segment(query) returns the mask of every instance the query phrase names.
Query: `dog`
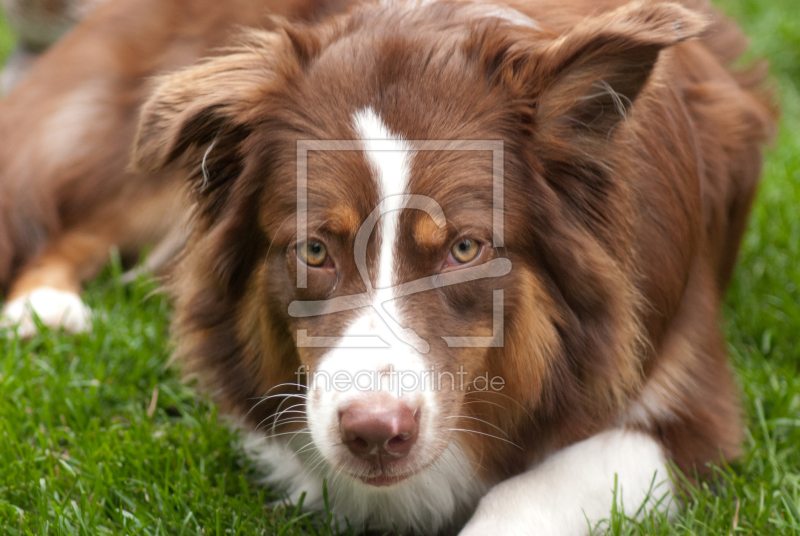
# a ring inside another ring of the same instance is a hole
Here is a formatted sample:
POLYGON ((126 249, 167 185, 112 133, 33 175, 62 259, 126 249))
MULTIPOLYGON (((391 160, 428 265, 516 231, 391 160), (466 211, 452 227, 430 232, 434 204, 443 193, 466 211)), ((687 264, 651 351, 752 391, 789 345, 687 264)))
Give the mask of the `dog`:
POLYGON ((747 46, 741 31, 704 1, 516 0, 500 3, 451 0, 326 3, 115 0, 101 7, 39 61, 24 82, 0 106, 0 192, 0 282, 7 291, 6 323, 30 334, 34 312, 45 324, 80 331, 92 327, 79 285, 98 271, 112 245, 132 259, 149 242, 164 260, 176 255, 168 281, 175 303, 176 360, 246 433, 245 449, 266 469, 265 482, 314 509, 324 506, 356 528, 424 533, 580 535, 611 512, 614 486, 628 516, 641 506, 670 513, 677 508, 670 468, 702 476, 710 463, 739 455, 741 413, 719 326, 719 302, 731 276, 761 169, 763 145, 773 134, 775 115, 761 69, 738 73, 730 67, 747 46))

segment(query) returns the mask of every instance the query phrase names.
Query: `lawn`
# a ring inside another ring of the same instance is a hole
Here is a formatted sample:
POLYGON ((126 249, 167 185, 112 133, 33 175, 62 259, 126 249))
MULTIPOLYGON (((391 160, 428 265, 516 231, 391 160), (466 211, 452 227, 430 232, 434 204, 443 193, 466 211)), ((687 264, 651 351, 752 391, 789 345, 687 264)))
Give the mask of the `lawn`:
MULTIPOLYGON (((74 337, 47 331, 27 343, 0 336, 0 534, 203 534, 207 535, 296 534, 339 534, 322 516, 302 514, 297 507, 281 504, 279 496, 254 484, 255 476, 214 405, 184 384, 167 365, 171 345, 166 331, 171 307, 152 281, 141 280, 133 284, 119 283, 119 263, 111 265, 88 289, 86 300, 99 313, 93 333, 74 337)), ((745 455, 687 494, 685 510, 672 524, 657 516, 636 524, 612 512, 598 532, 609 529, 611 534, 800 534, 800 231, 800 8, 795 0, 719 0, 720 7, 739 20, 753 39, 753 53, 771 60, 784 116, 777 143, 769 150, 763 183, 744 244, 737 275, 728 293, 724 311, 725 330, 746 413, 745 455)), ((12 42, 4 24, 0 29, 0 55, 8 52, 12 42)))

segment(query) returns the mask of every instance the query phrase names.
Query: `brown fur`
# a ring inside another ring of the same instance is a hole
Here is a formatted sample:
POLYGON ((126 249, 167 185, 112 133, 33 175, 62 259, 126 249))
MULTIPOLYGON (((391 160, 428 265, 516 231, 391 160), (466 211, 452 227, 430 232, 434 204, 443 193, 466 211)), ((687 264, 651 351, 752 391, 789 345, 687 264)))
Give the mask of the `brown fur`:
POLYGON ((99 8, 82 24, 47 52, 36 64, 24 81, 0 104, 0 137, 5 141, 0 149, 0 291, 12 296, 22 294, 26 288, 9 288, 26 266, 41 264, 37 258, 47 249, 58 249, 57 242, 71 240, 67 237, 75 228, 87 227, 80 233, 111 235, 97 240, 99 247, 80 279, 70 282, 70 288, 93 276, 106 259, 109 245, 117 244, 125 256, 134 256, 145 244, 159 241, 171 227, 180 224, 183 217, 175 190, 184 181, 172 171, 150 175, 126 172, 138 109, 152 88, 151 77, 191 64, 202 56, 218 53, 239 25, 268 25, 269 17, 277 14, 306 19, 337 9, 335 2, 293 2, 235 0, 231 2, 192 0, 165 2, 158 0, 116 0, 99 8), (147 219, 150 232, 133 233, 137 211, 156 195, 171 198, 175 210, 154 210, 147 219))
MULTIPOLYGON (((258 280, 280 292, 266 290, 259 317, 270 326, 269 342, 297 322, 281 314, 293 294, 281 258, 292 237, 293 180, 287 155, 295 138, 349 138, 341 111, 372 102, 376 88, 352 88, 350 80, 368 78, 354 67, 370 65, 383 87, 393 88, 398 76, 418 82, 429 100, 409 98, 398 109, 377 104, 393 128, 412 139, 475 137, 507 140, 506 180, 515 196, 509 200, 506 256, 530 268, 533 279, 508 276, 502 287, 513 289, 544 287, 553 305, 542 311, 542 300, 518 300, 509 307, 512 325, 526 318, 539 337, 552 330, 559 336, 545 344, 533 342, 526 329, 511 330, 502 356, 465 356, 441 363, 505 363, 497 372, 506 378, 525 378, 509 384, 503 415, 489 415, 489 421, 513 432, 530 460, 589 435, 624 417, 625 408, 648 387, 647 373, 681 395, 662 402, 677 419, 661 423, 661 415, 649 415, 641 425, 660 434, 681 469, 688 470, 714 458, 717 450, 734 457, 739 438, 738 413, 729 381, 710 388, 687 389, 671 384, 684 376, 657 373, 669 366, 666 341, 681 337, 692 353, 675 353, 676 366, 702 384, 712 377, 729 378, 719 341, 716 306, 730 270, 759 169, 758 144, 769 136, 772 120, 769 110, 722 68, 709 50, 720 36, 662 49, 701 32, 707 21, 670 5, 631 7, 625 14, 609 13, 583 19, 585 4, 551 6, 539 1, 529 12, 553 33, 533 36, 479 23, 432 36, 436 15, 410 15, 403 34, 388 32, 381 11, 367 10, 320 28, 286 27, 282 34, 254 34, 243 52, 167 80, 146 107, 135 160, 151 169, 182 153, 190 141, 205 147, 212 131, 239 146, 219 152, 222 159, 239 158, 239 178, 232 176, 200 208, 213 201, 215 219, 200 218, 209 228, 195 235, 192 249, 203 248, 203 258, 220 259, 212 271, 189 259, 182 264, 193 274, 181 279, 178 327, 206 345, 205 332, 226 339, 213 319, 195 320, 208 304, 230 303, 226 319, 237 310, 242 278, 272 246, 258 280), (451 88, 463 85, 483 89, 455 100, 456 110, 426 106, 427 102, 452 101, 451 88), (346 35, 372 45, 358 50, 360 63, 344 62, 346 35), (153 108, 176 98, 186 103, 177 116, 153 108), (251 61, 261 61, 260 82, 239 75, 251 61), (316 108, 316 121, 295 113, 300 101, 316 108), (226 87, 209 98, 194 93, 205 84, 226 87), (428 44, 410 48, 409 34, 428 44), (257 49, 270 50, 272 60, 265 63, 257 49), (414 55, 432 51, 427 66, 414 55), (692 430, 692 448, 684 447, 686 430, 692 430), (708 273, 716 273, 719 284, 709 283, 708 273), (684 324, 683 315, 703 318, 684 324), (266 183, 255 182, 254 176, 269 176, 266 183), (392 57, 384 64, 377 51, 392 57), (720 92, 711 103, 707 91, 720 92), (257 198, 271 199, 259 209, 257 198), (430 77, 420 66, 439 72, 430 77), (235 73, 236 87, 225 79, 235 73)), ((473 221, 480 212, 479 189, 462 189, 452 161, 445 176, 432 169, 414 186, 417 192, 435 196, 448 214, 466 205, 473 221)), ((299 363, 313 365, 314 355, 297 358, 285 334, 281 353, 260 357, 262 377, 285 379, 299 363)), ((191 345, 192 365, 217 387, 230 369, 218 356, 191 345)), ((358 163, 339 162, 349 180, 314 184, 320 198, 351 199, 343 188, 357 188, 358 163)), ((494 461, 481 457, 484 466, 504 466, 504 475, 520 470, 524 461, 501 446, 472 438, 478 450, 492 449, 494 461)), ((441 19, 458 20, 459 13, 443 3, 431 8, 441 19)), ((436 303, 422 294, 408 301, 421 310, 436 310, 436 303)), ((299 298, 310 299, 329 287, 320 280, 299 298)), ((375 200, 353 206, 365 218, 375 200)), ((249 408, 243 395, 231 404, 243 413, 249 408)), ((336 318, 324 321, 330 332, 344 321, 336 318)), ((420 265, 418 274, 409 268, 409 280, 429 272, 420 265)), ((260 358, 242 355, 241 362, 258 363, 260 358)), ((343 284, 337 292, 359 292, 343 284)), ((471 300, 468 294, 450 300, 471 300)))
MULTIPOLYGON (((187 174, 195 206, 193 231, 174 276, 178 357, 183 367, 214 391, 224 410, 245 418, 252 427, 273 417, 278 403, 256 403, 265 392, 290 381, 301 364, 313 367, 321 351, 295 347, 295 329, 334 335, 349 321, 349 312, 299 320, 286 314, 290 301, 322 299, 364 291, 351 255, 354 230, 376 206, 368 166, 358 153, 316 153, 309 158, 309 228, 328 245, 339 264, 310 273, 308 289, 295 289, 295 146, 300 139, 354 139, 348 117, 365 106, 375 107, 391 128, 408 139, 503 139, 505 144, 506 247, 485 252, 478 262, 506 256, 516 268, 502 279, 478 281, 403 298, 400 308, 417 312, 412 327, 431 344, 437 370, 488 371, 507 380, 503 393, 442 393, 440 401, 446 413, 465 416, 464 428, 482 429, 475 416, 502 430, 521 450, 475 434, 463 438, 489 480, 510 477, 556 450, 616 424, 641 428, 660 438, 678 467, 688 472, 718 458, 737 456, 740 439, 739 410, 718 325, 719 301, 730 276, 761 168, 761 144, 771 136, 774 112, 759 89, 760 74, 734 73, 729 65, 745 47, 743 35, 703 2, 686 2, 696 12, 672 3, 635 3, 615 11, 624 1, 543 0, 511 3, 543 26, 541 30, 505 25, 448 0, 406 12, 400 7, 361 7, 318 24, 272 20, 246 35, 241 46, 162 79, 144 105, 134 146, 132 171, 123 172, 137 107, 150 89, 144 78, 187 63, 220 42, 237 20, 255 24, 253 13, 211 2, 188 18, 154 4, 164 14, 141 22, 154 39, 134 40, 134 31, 115 18, 130 2, 122 0, 105 9, 50 54, 30 80, 0 107, 0 130, 21 129, 0 151, 3 197, 0 238, 0 282, 22 281, 43 262, 37 253, 52 250, 84 225, 100 235, 98 222, 106 207, 160 195, 187 174), (33 142, 65 96, 93 76, 109 88, 103 114, 82 127, 86 139, 56 163, 33 142), (438 334, 488 334, 491 316, 481 301, 496 288, 505 289, 506 346, 487 350, 445 348, 438 334), (198 166, 205 155, 207 177, 198 166)), ((491 238, 491 161, 483 154, 430 154, 416 158, 411 191, 436 198, 448 216, 445 241, 418 213, 403 213, 403 281, 437 273, 444 245, 463 235, 491 238)), ((130 241, 131 212, 117 211, 103 244, 126 244, 133 251, 175 223, 178 210, 155 218, 151 230, 130 241)), ((310 17, 307 6, 262 5, 293 19, 310 17)), ((99 258, 74 276, 72 284, 92 275, 99 258)), ((367 254, 372 270, 380 237, 374 237, 367 254)))

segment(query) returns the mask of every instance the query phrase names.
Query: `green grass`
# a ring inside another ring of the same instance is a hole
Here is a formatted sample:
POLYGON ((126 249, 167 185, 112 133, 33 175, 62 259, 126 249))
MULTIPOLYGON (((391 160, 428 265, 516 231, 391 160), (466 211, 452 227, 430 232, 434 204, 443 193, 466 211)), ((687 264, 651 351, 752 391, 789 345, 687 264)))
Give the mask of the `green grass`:
MULTIPOLYGON (((170 348, 166 329, 171 309, 152 283, 119 284, 113 265, 87 289, 87 301, 100 315, 92 334, 73 337, 48 331, 27 343, 0 337, 0 534, 233 534, 336 534, 320 515, 304 515, 294 506, 270 506, 280 497, 253 484, 254 474, 214 405, 183 384, 167 364, 170 348)), ((800 534, 800 287, 800 12, 795 0, 720 0, 721 7, 738 19, 753 38, 753 52, 771 60, 783 109, 783 122, 776 145, 769 151, 764 180, 742 252, 741 262, 724 307, 725 330, 746 413, 745 456, 687 494, 685 510, 670 524, 656 515, 634 524, 614 511, 603 525, 612 534, 800 534)), ((0 54, 10 50, 9 32, 0 28, 0 54)))
POLYGON ((0 58, 4 58, 14 49, 14 37, 12 33, 8 28, 8 23, 6 19, 5 14, 1 9, 0 12, 0 58))

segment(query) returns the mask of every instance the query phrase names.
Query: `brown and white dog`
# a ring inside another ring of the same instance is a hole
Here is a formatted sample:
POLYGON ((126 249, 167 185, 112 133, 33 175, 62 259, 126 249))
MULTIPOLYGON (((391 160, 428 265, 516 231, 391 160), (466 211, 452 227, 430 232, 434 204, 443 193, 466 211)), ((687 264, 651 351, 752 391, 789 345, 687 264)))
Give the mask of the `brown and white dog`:
MULTIPOLYGON (((672 491, 668 463, 688 473, 739 453, 740 411, 718 323, 720 298, 729 280, 761 168, 761 146, 774 127, 770 101, 757 90, 762 74, 735 74, 727 67, 746 47, 740 31, 701 0, 678 3, 577 0, 513 0, 507 3, 451 0, 342 4, 312 2, 115 0, 102 7, 40 60, 29 77, 0 106, 0 284, 7 291, 6 322, 30 333, 32 310, 47 324, 89 329, 79 286, 103 264, 111 245, 132 256, 149 242, 165 257, 184 243, 183 224, 190 221, 185 247, 172 271, 178 360, 248 432, 247 449, 270 470, 266 481, 319 508, 326 480, 332 510, 355 526, 433 533, 578 535, 610 512, 615 476, 628 514, 672 491), (241 25, 256 27, 230 48, 216 49, 241 25), (152 78, 211 54, 212 58, 151 82, 152 78)), ((672 508, 669 498, 654 508, 672 508)))

